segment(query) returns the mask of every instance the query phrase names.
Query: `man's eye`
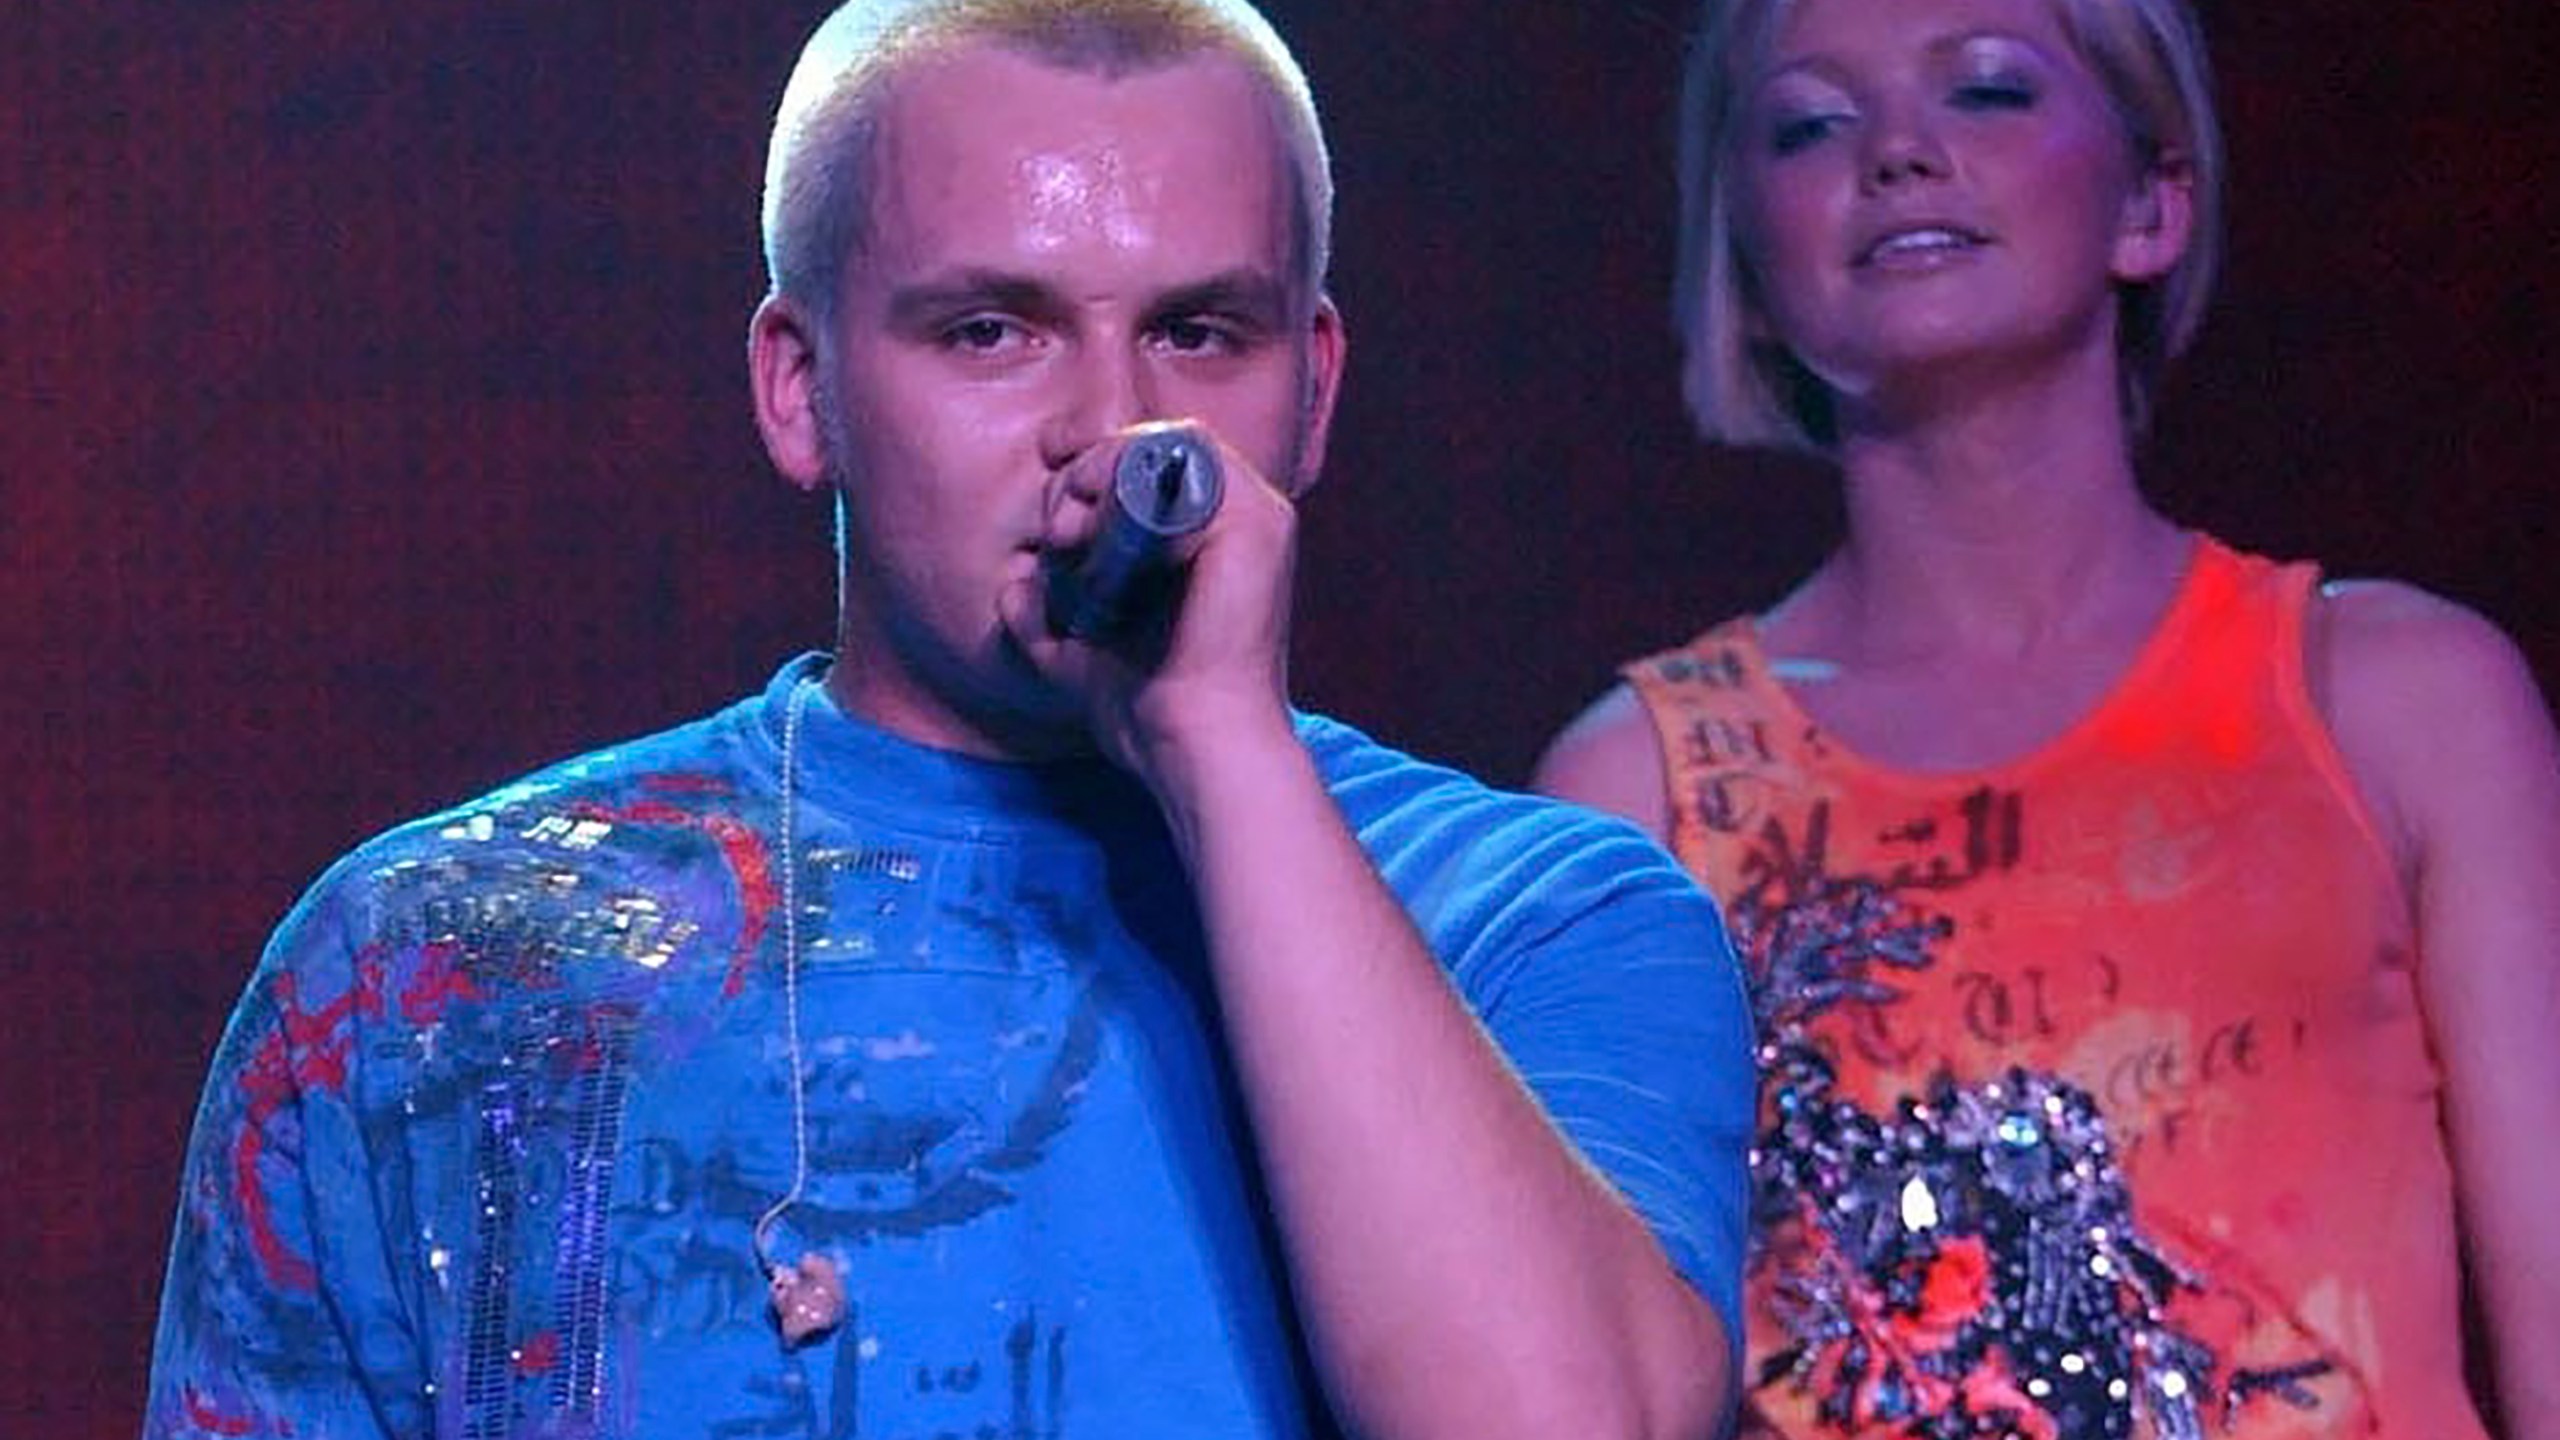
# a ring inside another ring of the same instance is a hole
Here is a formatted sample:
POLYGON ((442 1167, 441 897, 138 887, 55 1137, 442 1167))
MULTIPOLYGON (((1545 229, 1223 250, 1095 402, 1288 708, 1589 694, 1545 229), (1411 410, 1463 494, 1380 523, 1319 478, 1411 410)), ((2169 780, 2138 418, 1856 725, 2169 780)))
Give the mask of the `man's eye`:
POLYGON ((1159 338, 1166 347, 1178 353, 1199 354, 1233 347, 1233 337, 1227 328, 1208 319, 1197 317, 1183 317, 1166 321, 1158 329, 1159 338))
POLYGON ((992 351, 1003 347, 1016 333, 1011 323, 1000 318, 980 316, 963 319, 944 330, 945 341, 955 349, 969 351, 992 351))

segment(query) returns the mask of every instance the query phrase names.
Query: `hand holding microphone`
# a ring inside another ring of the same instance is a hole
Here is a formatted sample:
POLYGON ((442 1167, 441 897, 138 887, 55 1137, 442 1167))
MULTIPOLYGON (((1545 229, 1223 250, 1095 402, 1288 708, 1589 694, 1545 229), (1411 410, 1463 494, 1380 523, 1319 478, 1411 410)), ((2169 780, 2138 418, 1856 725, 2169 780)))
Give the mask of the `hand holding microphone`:
POLYGON ((1102 514, 1093 540, 1079 552, 1053 552, 1045 562, 1045 610, 1048 629, 1055 636, 1094 641, 1124 632, 1165 604, 1196 547, 1196 539, 1215 516, 1224 497, 1223 475, 1213 447, 1196 429, 1180 423, 1156 423, 1138 427, 1122 447, 1100 506, 1102 514))
POLYGON ((1051 478, 1038 556, 1027 572, 1017 569, 999 597, 1003 624, 1027 661, 1058 693, 1079 703, 1094 747, 1164 795, 1196 781, 1207 756, 1252 735, 1294 741, 1287 692, 1289 582, 1296 547, 1292 497, 1265 478, 1248 453, 1230 450, 1199 420, 1133 425, 1092 441, 1051 478))

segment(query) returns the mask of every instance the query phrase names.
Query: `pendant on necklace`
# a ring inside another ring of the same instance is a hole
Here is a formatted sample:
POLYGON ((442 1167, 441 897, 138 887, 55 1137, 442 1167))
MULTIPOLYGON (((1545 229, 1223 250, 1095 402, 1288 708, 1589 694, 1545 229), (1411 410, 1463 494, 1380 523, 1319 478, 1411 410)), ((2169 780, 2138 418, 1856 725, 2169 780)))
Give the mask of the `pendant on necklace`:
POLYGON ((814 1252, 803 1254, 793 1267, 774 1267, 769 1275, 769 1296, 786 1347, 792 1347, 830 1331, 841 1322, 845 1309, 845 1287, 839 1268, 831 1258, 814 1252))

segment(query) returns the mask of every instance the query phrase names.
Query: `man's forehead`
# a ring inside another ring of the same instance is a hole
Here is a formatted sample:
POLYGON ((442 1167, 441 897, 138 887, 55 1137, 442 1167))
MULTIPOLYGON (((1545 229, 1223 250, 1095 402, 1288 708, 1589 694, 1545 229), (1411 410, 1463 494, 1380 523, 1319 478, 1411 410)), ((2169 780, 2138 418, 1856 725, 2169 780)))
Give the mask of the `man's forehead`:
POLYGON ((1248 138, 1257 164, 1280 160, 1283 147, 1270 92, 1256 71, 1237 56, 1208 47, 1140 64, 1099 68, 1066 64, 1000 41, 976 39, 953 42, 905 57, 881 83, 871 112, 876 133, 906 147, 925 150, 981 147, 991 140, 1025 143, 1082 135, 1095 138, 1161 129, 1170 117, 1185 130, 1223 129, 1222 143, 1242 151, 1248 138))
POLYGON ((1288 169, 1280 137, 1262 86, 1246 66, 1214 50, 1111 75, 1066 68, 996 45, 977 43, 919 57, 885 89, 874 120, 874 241, 937 244, 968 237, 1034 254, 1097 244, 1121 249, 1198 247, 1249 242, 1258 249, 1286 231, 1288 169))

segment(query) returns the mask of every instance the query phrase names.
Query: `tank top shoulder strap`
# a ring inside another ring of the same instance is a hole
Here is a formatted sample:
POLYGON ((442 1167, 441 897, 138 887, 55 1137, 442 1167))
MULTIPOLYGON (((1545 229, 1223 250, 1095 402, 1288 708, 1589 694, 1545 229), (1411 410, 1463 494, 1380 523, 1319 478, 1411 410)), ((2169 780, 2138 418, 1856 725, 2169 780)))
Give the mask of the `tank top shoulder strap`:
POLYGON ((2233 549, 2200 535, 2188 571, 2157 631, 2071 748, 2124 754, 2126 744, 2189 731, 2205 746, 2257 750, 2280 733, 2294 745, 2317 753, 2330 748, 2306 679, 2304 637, 2319 569, 2308 562, 2283 563, 2233 549))
POLYGON ((2110 728, 2161 725, 2178 716, 2188 727, 2201 726, 2204 743, 2250 741, 2258 754, 2270 746, 2290 751, 2330 793, 2345 821, 2360 831, 2387 874, 2396 873, 2390 851, 2315 698, 2311 676, 2322 571, 2314 561, 2279 561, 2231 549, 2202 536, 2188 586, 2172 612, 2176 633, 2164 635, 2148 673, 2129 679, 2121 703, 2110 711, 2110 728))
POLYGON ((1652 723, 1662 760, 1671 814, 1671 849, 1696 874, 1714 873, 1707 847, 1738 830, 1746 791, 1799 771, 1806 742, 1803 720, 1772 673, 1752 617, 1740 616, 1721 623, 1682 646, 1635 660, 1620 669, 1652 723))

